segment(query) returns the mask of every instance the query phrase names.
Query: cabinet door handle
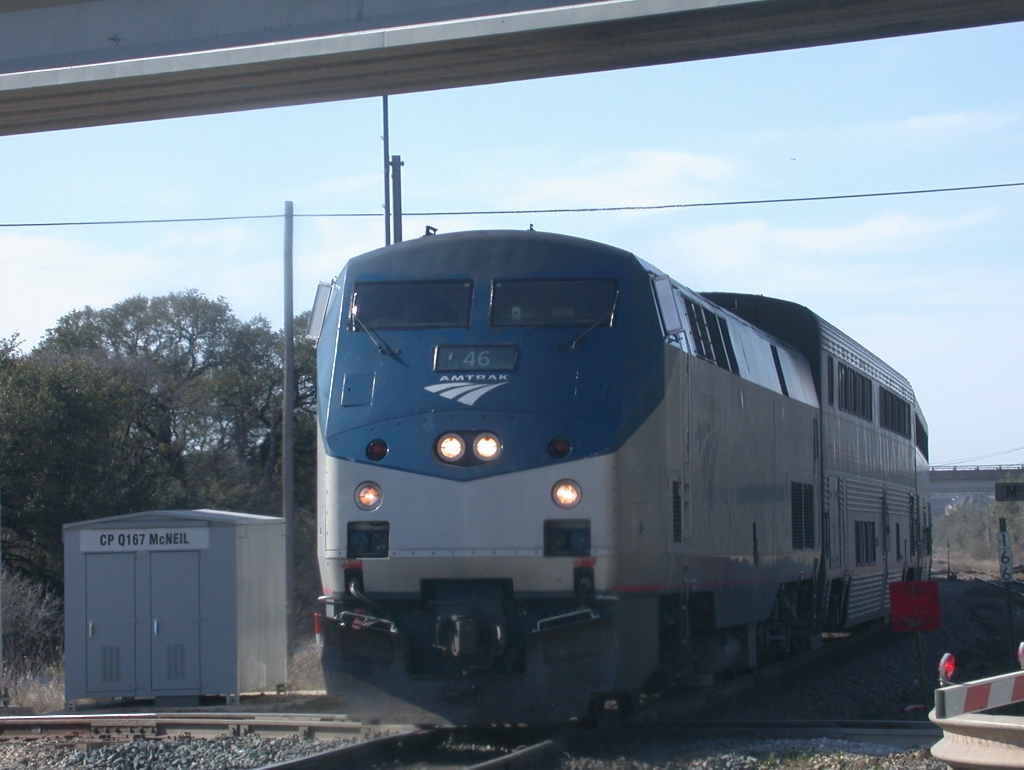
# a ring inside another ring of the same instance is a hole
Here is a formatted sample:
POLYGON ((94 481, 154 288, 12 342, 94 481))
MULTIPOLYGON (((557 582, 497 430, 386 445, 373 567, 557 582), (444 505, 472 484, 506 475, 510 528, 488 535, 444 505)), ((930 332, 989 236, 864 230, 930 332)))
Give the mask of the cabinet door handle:
POLYGON ((159 625, 159 620, 157 619, 153 619, 152 624, 153 630, 153 634, 154 636, 158 635, 159 625))
POLYGON ((88 638, 92 638, 94 634, 94 621, 89 619, 88 624, 88 638))

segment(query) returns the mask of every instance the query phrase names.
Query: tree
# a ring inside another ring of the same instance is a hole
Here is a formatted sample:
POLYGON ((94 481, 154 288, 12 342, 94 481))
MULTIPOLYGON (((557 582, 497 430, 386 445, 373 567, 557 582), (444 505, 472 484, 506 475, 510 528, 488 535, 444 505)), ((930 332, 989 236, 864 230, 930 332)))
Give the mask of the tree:
MULTIPOLYGON (((282 334, 261 317, 239 322, 223 298, 211 300, 194 290, 155 298, 136 296, 104 309, 83 308, 64 315, 29 354, 20 353, 17 337, 0 340, 0 456, 4 498, 4 558, 12 567, 56 585, 62 578, 61 530, 64 523, 149 509, 172 508, 218 508, 268 514, 280 514, 282 334)), ((309 341, 297 338, 296 461, 297 567, 299 592, 314 601, 319 587, 315 556, 315 350, 309 341)), ((305 317, 298 317, 295 328, 305 329, 305 317)), ((312 606, 300 601, 303 613, 312 606)))

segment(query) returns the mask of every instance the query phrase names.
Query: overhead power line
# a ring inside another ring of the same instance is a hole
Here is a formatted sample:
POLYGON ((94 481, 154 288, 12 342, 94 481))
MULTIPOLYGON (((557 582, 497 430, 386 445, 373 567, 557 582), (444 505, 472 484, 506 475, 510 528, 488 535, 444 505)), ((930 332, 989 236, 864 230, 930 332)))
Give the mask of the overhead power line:
POLYGON ((936 464, 938 466, 952 466, 970 463, 999 456, 1005 455, 1024 450, 1024 446, 1020 446, 1009 449, 982 455, 968 458, 963 458, 958 460, 941 462, 936 464))
MULTIPOLYGON (((644 211, 799 203, 934 194, 1024 187, 1024 182, 1007 183, 832 195, 722 201, 619 206, 475 210, 404 212, 405 217, 414 217, 588 213, 634 211, 644 211)), ((277 219, 283 218, 282 214, 106 220, 0 223, 0 228, 28 228, 129 225, 213 222, 277 219)), ((323 213, 293 214, 297 218, 366 218, 383 216, 383 212, 338 212, 334 213, 323 213)))
POLYGON ((727 201, 625 206, 548 209, 498 210, 483 210, 471 211, 406 213, 406 216, 437 216, 501 214, 571 213, 660 210, 675 209, 738 206, 842 200, 864 198, 887 197, 1017 187, 1024 187, 1024 182, 998 184, 881 192, 837 195, 727 201))

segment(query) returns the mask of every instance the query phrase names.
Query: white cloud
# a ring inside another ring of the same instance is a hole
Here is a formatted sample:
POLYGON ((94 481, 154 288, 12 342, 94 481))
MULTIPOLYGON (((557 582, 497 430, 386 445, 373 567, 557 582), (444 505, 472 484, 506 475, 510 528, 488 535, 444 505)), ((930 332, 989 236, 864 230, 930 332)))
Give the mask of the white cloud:
POLYGON ((644 205, 654 205, 669 202, 688 202, 698 192, 704 192, 726 179, 733 170, 733 163, 725 158, 674 151, 633 151, 593 159, 585 165, 567 168, 558 176, 520 181, 520 189, 513 198, 520 207, 560 207, 644 205))
POLYGON ((646 205, 699 200, 718 193, 734 172, 734 163, 727 158, 679 151, 654 150, 581 153, 566 153, 564 148, 530 147, 526 148, 506 148, 458 169, 456 184, 449 169, 415 169, 408 172, 406 210, 456 210, 565 208, 646 205))
POLYGON ((131 285, 134 276, 152 269, 152 261, 140 255, 102 249, 94 245, 63 238, 7 232, 0 234, 0 301, 0 335, 7 336, 17 331, 29 345, 34 344, 46 329, 52 327, 57 318, 73 309, 83 307, 83 298, 88 297, 88 304, 102 306, 119 300, 133 292, 125 290, 131 285))
POLYGON ((933 149, 939 146, 961 142, 972 136, 1011 131, 1024 125, 1024 112, 1017 110, 1000 111, 994 110, 976 110, 938 113, 912 116, 888 120, 875 120, 835 126, 824 125, 813 128, 761 131, 751 132, 750 137, 757 143, 784 143, 789 146, 799 146, 808 142, 825 142, 840 146, 850 144, 884 147, 898 145, 910 145, 917 149, 933 149))
MULTIPOLYGON (((829 227, 776 225, 762 219, 750 220, 677 230, 669 237, 661 238, 656 250, 698 280, 720 282, 723 277, 740 277, 744 283, 768 281, 771 285, 785 282, 791 288, 795 278, 819 286, 824 279, 833 285, 837 274, 844 276, 844 287, 851 290, 859 286, 877 285, 882 275, 886 284, 902 271, 892 261, 895 254, 908 253, 907 266, 914 265, 915 280, 919 280, 916 254, 929 239, 968 229, 988 221, 991 215, 986 212, 973 212, 950 218, 919 218, 900 213, 889 213, 852 223, 829 227)), ((658 262, 659 256, 651 255, 652 261, 658 262)))

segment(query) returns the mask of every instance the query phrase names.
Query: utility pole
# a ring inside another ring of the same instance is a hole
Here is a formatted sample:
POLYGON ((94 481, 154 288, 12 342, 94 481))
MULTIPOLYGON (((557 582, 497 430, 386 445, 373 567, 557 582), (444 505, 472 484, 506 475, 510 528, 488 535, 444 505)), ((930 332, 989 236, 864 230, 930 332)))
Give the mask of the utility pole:
POLYGON ((284 340, 283 365, 282 444, 282 515, 285 521, 285 572, 287 648, 289 656, 294 652, 293 612, 294 601, 293 564, 294 508, 294 439, 293 435, 295 399, 293 280, 293 201, 286 201, 284 219, 284 315, 283 330, 284 340))
POLYGON ((402 243, 402 203, 401 180, 401 169, 403 165, 400 155, 394 155, 391 159, 391 169, 393 180, 392 192, 393 196, 393 205, 392 209, 394 222, 394 243, 402 243))
MULTIPOLYGON (((8 698, 6 688, 0 687, 0 693, 2 693, 2 698, 0 698, 0 705, 4 706, 8 706, 8 698)), ((0 512, 2 512, 2 453, 0 453, 0 512)), ((4 663, 2 633, 0 633, 0 672, 2 672, 4 663)), ((0 549, 0 596, 2 596, 2 549, 0 549)), ((2 629, 2 598, 0 598, 0 629, 2 629)), ((2 532, 2 524, 0 524, 0 532, 2 532)))
POLYGON ((384 159, 384 213, 385 245, 391 245, 391 240, 390 163, 389 130, 388 95, 382 96, 383 104, 383 132, 382 136, 384 159))

